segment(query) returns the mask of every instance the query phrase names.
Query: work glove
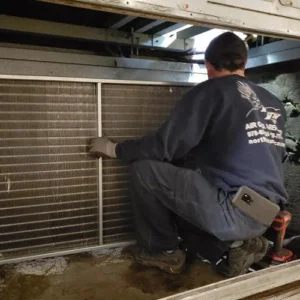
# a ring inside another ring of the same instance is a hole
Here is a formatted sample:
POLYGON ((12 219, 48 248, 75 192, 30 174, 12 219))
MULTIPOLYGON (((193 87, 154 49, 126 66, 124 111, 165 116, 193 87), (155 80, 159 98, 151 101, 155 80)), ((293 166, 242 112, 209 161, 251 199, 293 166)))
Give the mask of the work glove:
POLYGON ((98 137, 92 139, 89 144, 88 149, 92 156, 96 158, 104 157, 107 158, 116 158, 116 148, 117 144, 114 143, 109 140, 108 138, 104 137, 98 137))

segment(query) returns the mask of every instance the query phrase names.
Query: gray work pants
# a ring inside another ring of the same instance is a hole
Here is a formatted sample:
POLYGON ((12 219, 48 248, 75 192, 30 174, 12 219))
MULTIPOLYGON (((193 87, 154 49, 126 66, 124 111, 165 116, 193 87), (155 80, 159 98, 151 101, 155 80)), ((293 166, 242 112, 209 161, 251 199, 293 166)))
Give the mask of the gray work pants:
POLYGON ((232 194, 228 194, 210 184, 203 176, 200 172, 188 169, 179 168, 171 164, 157 161, 144 160, 135 162, 131 165, 132 186, 131 188, 137 241, 139 245, 153 251, 161 251, 173 249, 178 246, 178 235, 176 223, 176 215, 204 231, 214 236, 221 241, 230 241, 243 240, 263 235, 267 228, 263 226, 233 207, 231 203, 232 194))

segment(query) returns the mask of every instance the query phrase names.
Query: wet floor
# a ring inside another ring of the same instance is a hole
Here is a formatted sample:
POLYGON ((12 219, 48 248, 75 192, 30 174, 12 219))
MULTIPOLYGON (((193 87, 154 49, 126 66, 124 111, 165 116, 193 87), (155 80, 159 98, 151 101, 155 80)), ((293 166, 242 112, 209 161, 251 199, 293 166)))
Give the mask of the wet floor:
POLYGON ((148 300, 157 299, 222 280, 223 278, 219 275, 207 264, 200 262, 195 262, 187 267, 184 273, 180 275, 172 275, 166 274, 154 268, 147 268, 139 266, 133 261, 129 251, 118 249, 112 249, 101 251, 67 256, 20 263, 16 265, 8 265, 0 266, 0 300, 74 300, 127 299, 136 300, 143 299, 148 300))

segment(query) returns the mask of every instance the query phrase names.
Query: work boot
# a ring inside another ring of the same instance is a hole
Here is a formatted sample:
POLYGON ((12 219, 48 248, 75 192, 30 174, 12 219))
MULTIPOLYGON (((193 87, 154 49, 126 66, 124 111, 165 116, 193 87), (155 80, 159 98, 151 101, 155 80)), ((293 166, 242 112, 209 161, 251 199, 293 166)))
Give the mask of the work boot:
POLYGON ((169 251, 165 252, 159 252, 153 253, 142 248, 137 248, 133 253, 136 261, 140 264, 146 266, 152 267, 156 267, 168 273, 173 274, 178 274, 182 272, 185 266, 185 259, 186 259, 184 251, 180 250, 169 251))
POLYGON ((216 271, 227 277, 234 277, 245 274, 248 270, 251 265, 258 262, 266 255, 268 248, 268 241, 263 237, 254 238, 249 240, 244 241, 242 245, 238 247, 230 249, 225 257, 220 262, 216 264, 216 271))

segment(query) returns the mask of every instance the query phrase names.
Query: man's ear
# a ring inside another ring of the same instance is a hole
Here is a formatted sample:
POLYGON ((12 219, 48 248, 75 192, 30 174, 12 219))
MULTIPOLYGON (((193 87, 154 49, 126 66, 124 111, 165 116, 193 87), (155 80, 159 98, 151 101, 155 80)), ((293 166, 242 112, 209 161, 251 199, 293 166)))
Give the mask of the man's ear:
POLYGON ((212 78, 214 76, 215 70, 215 69, 211 63, 207 61, 205 61, 205 64, 207 71, 208 78, 212 78))
POLYGON ((207 69, 207 70, 211 68, 213 66, 207 61, 205 61, 205 65, 207 69))

